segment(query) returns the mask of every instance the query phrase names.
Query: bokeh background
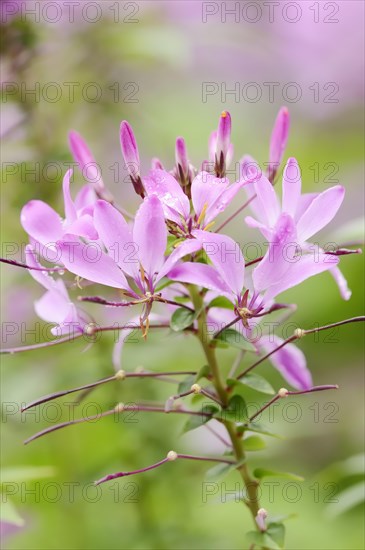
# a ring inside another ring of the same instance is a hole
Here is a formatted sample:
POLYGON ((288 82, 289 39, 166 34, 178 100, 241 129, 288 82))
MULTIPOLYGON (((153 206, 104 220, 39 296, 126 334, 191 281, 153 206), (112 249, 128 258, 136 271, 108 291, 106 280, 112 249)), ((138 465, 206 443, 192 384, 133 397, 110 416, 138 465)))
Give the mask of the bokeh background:
MULTIPOLYGON (((121 158, 118 132, 121 119, 129 120, 137 136, 144 173, 155 155, 169 168, 174 163, 174 140, 179 134, 185 137, 192 162, 198 166, 207 156, 207 140, 224 108, 232 113, 236 162, 247 152, 263 164, 267 160, 270 131, 279 106, 287 104, 293 120, 286 157, 295 156, 301 165, 304 191, 321 191, 338 182, 347 187, 345 203, 336 219, 318 238, 318 242, 359 245, 363 238, 363 184, 364 4, 362 0, 329 2, 206 2, 194 1, 80 2, 72 16, 66 2, 2 2, 1 37, 1 138, 1 213, 3 253, 11 243, 24 243, 26 238, 18 220, 22 205, 33 197, 48 201, 62 212, 61 180, 71 157, 66 136, 71 128, 83 134, 102 169, 104 180, 122 205, 131 210, 138 205, 121 158)), ((197 452, 204 446, 213 453, 221 449, 204 428, 182 437, 183 418, 137 414, 121 423, 108 418, 57 432, 24 448, 22 441, 36 431, 70 415, 66 404, 21 417, 19 404, 51 392, 89 382, 111 374, 112 336, 85 350, 84 342, 1 358, 2 426, 2 517, 13 522, 12 533, 2 539, 5 549, 123 549, 244 548, 244 533, 251 527, 248 513, 240 503, 224 502, 229 491, 237 490, 238 477, 233 474, 211 486, 203 485, 207 466, 184 461, 95 490, 90 483, 108 472, 138 468, 160 459, 169 450, 197 452)), ((287 524, 287 549, 359 549, 364 547, 363 402, 364 393, 363 332, 361 324, 344 326, 334 333, 300 341, 316 383, 338 383, 341 391, 304 397, 291 409, 275 409, 272 428, 286 439, 268 439, 266 451, 252 454, 251 461, 260 466, 302 474, 306 481, 289 485, 287 480, 273 479, 278 484, 264 487, 262 503, 272 515, 294 514, 287 524)), ((340 264, 354 294, 349 302, 343 302, 331 277, 326 273, 286 293, 283 299, 299 304, 292 322, 306 328, 363 313, 363 257, 356 255, 343 258, 340 264)), ((43 292, 23 270, 2 265, 2 346, 30 344, 40 335, 24 334, 24 329, 38 327, 32 301, 43 292), (9 335, 9 323, 16 323, 15 335, 9 335)), ((143 342, 132 342, 124 347, 123 368, 172 369, 200 368, 204 363, 199 347, 191 338, 172 337, 165 330, 143 342)), ((174 391, 169 385, 152 381, 136 381, 101 388, 74 409, 77 417, 113 407, 118 402, 163 401, 174 391)), ((248 231, 240 215, 228 230, 241 244, 258 238, 248 231)), ((277 389, 284 383, 267 363, 259 369, 277 389)), ((234 350, 221 350, 222 368, 228 369, 235 356, 234 350)), ((257 402, 265 398, 253 392, 247 398, 257 402)), ((74 190, 82 183, 81 175, 76 175, 74 190)))

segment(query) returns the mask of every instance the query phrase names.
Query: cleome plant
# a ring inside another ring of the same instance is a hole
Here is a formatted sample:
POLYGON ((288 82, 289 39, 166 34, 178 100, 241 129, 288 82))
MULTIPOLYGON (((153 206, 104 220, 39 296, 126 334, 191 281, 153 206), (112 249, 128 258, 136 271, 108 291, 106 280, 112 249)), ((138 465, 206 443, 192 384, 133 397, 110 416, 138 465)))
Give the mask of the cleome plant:
MULTIPOLYGON (((34 303, 39 317, 52 325, 53 340, 2 351, 6 354, 64 345, 82 337, 96 346, 100 333, 111 332, 118 335, 109 361, 114 366, 109 377, 39 398, 25 406, 26 410, 80 391, 85 397, 98 386, 121 382, 126 385, 129 378, 149 378, 178 385, 165 403, 117 404, 101 416, 122 415, 133 409, 149 414, 177 414, 186 417, 185 431, 205 427, 225 445, 222 456, 195 456, 176 449, 161 449, 161 459, 155 464, 142 464, 139 470, 103 474, 96 484, 145 472, 179 460, 215 462, 220 472, 237 471, 243 483, 239 498, 252 515, 253 523, 247 535, 249 548, 284 549, 285 528, 282 521, 263 508, 259 500, 261 480, 266 476, 291 474, 256 468, 247 459, 247 451, 262 447, 261 436, 271 436, 271 432, 260 420, 261 413, 278 401, 307 393, 338 389, 337 384, 315 386, 304 355, 296 343, 308 334, 350 323, 364 321, 364 316, 335 321, 330 325, 296 329, 286 340, 269 331, 263 319, 274 314, 278 326, 294 312, 297 306, 276 301, 281 293, 324 271, 333 278, 343 299, 349 300, 351 293, 339 268, 340 257, 361 251, 339 245, 329 250, 311 242, 312 237, 332 220, 343 202, 345 190, 340 184, 319 193, 301 193, 301 170, 296 159, 290 157, 282 168, 290 126, 289 112, 284 106, 278 113, 271 136, 267 166, 265 171, 247 154, 237 164, 238 170, 229 171, 234 155, 231 139, 231 115, 225 110, 220 116, 217 130, 210 134, 208 157, 198 170, 191 162, 184 139, 177 137, 174 168, 166 169, 156 157, 147 175, 141 175, 139 151, 132 127, 124 120, 120 128, 121 149, 131 182, 141 201, 137 212, 133 215, 115 200, 101 177, 100 170, 83 138, 73 130, 69 136, 71 152, 86 181, 74 198, 71 192, 72 169, 63 178, 64 215, 60 216, 52 207, 40 200, 30 200, 21 211, 21 223, 30 239, 21 262, 3 257, 2 262, 25 268, 46 293, 34 303), (128 334, 137 329, 146 340, 151 331, 170 331, 200 341, 205 366, 199 370, 172 371, 128 370, 123 368, 122 351, 128 334), (242 220, 242 236, 246 226, 259 232, 265 240, 263 253, 252 260, 244 259, 244 247, 225 233, 228 225, 249 207, 251 213, 242 220), (256 372, 267 359, 285 380, 285 386, 275 390, 268 381, 256 372), (226 377, 218 361, 217 349, 238 348, 238 355, 226 377), (248 411, 245 394, 249 388, 265 394, 268 400, 252 414, 248 411), (120 307, 122 322, 107 325, 99 321, 120 307), (90 303, 105 310, 98 321, 85 309, 90 303), (278 179, 282 179, 282 194, 277 196, 278 179), (244 358, 252 357, 245 369, 241 366, 244 358)), ((28 443, 57 430, 88 420, 81 418, 52 426, 30 437, 28 443)))

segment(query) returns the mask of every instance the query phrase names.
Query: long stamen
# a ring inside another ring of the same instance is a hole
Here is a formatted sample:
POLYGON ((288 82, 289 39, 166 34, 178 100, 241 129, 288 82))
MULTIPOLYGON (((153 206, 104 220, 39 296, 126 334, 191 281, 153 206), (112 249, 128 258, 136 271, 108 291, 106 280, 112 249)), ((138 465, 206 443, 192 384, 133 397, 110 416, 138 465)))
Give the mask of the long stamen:
POLYGON ((284 398, 290 395, 298 395, 310 393, 335 389, 339 389, 339 385, 322 385, 320 386, 315 386, 306 390, 294 391, 290 391, 285 388, 281 388, 278 392, 276 396, 275 396, 268 402, 258 411, 253 415, 249 418, 249 422, 251 422, 256 418, 264 411, 277 401, 282 398, 284 398))
POLYGON ((316 327, 312 329, 296 329, 293 335, 288 338, 284 341, 276 348, 268 353, 257 361, 236 377, 237 381, 238 380, 243 377, 268 358, 288 344, 293 342, 298 339, 302 338, 304 336, 309 334, 314 333, 350 323, 361 322, 365 321, 365 316, 359 316, 348 319, 327 325, 320 327, 316 327))
POLYGON ((36 271, 47 272, 51 273, 58 272, 62 275, 66 270, 67 272, 66 268, 62 267, 55 267, 51 268, 41 267, 36 267, 30 266, 24 263, 13 260, 6 259, 4 258, 0 258, 0 262, 15 266, 24 268, 30 270, 36 271))
MULTIPOLYGON (((112 409, 96 415, 77 419, 54 425, 38 432, 23 442, 27 444, 43 436, 63 428, 74 425, 89 422, 115 414, 119 414, 130 411, 135 412, 162 413, 166 413, 165 409, 159 406, 135 404, 127 405, 121 403, 112 409)), ((188 414, 188 415, 212 418, 212 414, 201 411, 192 411, 180 408, 170 410, 170 414, 188 414)))
POLYGON ((196 456, 192 455, 179 454, 174 451, 169 451, 166 457, 160 461, 144 468, 127 472, 119 472, 112 474, 107 475, 100 479, 95 482, 95 486, 96 485, 115 479, 136 474, 143 473, 150 470, 157 468, 168 462, 174 461, 178 459, 190 460, 203 461, 218 462, 232 465, 236 464, 234 461, 226 459, 211 457, 196 456))

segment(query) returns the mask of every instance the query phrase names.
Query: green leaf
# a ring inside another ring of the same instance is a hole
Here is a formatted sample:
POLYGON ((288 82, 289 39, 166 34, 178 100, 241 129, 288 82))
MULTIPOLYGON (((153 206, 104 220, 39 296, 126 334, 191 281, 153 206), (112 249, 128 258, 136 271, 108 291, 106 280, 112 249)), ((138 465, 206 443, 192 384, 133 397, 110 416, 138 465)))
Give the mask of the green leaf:
POLYGON ((185 378, 179 383, 177 393, 180 394, 184 393, 190 390, 192 385, 194 384, 196 380, 196 376, 194 375, 189 375, 185 378))
POLYGON ((278 545, 280 548, 284 548, 285 536, 285 527, 282 523, 270 522, 268 528, 266 532, 278 545))
POLYGON ((206 472, 205 477, 207 479, 221 479, 240 466, 245 463, 246 459, 242 459, 242 460, 234 464, 229 464, 221 463, 216 465, 211 468, 206 472))
POLYGON ((280 550, 280 546, 265 532, 251 531, 246 534, 247 539, 250 544, 254 544, 262 548, 266 548, 272 550, 280 550))
POLYGON ((229 401, 227 408, 223 409, 219 411, 219 416, 220 420, 226 421, 241 422, 247 420, 247 409, 246 404, 243 398, 238 395, 234 395, 229 401))
POLYGON ((196 376, 195 381, 199 381, 202 378, 207 378, 210 373, 210 369, 209 365, 204 365, 198 372, 196 376))
POLYGON ((280 439, 284 439, 284 437, 271 431, 271 430, 264 425, 259 423, 253 422, 245 424, 246 425, 238 428, 238 429, 242 434, 244 430, 245 431, 248 431, 256 433, 258 433, 280 439))
POLYGON ((227 379, 227 385, 239 388, 242 386, 246 386, 251 388, 261 393, 273 395, 275 391, 269 383, 262 377, 256 374, 248 374, 239 380, 233 379, 227 379))
POLYGON ((246 339, 245 339, 241 333, 231 328, 228 328, 219 334, 215 341, 222 342, 232 347, 242 350, 252 352, 256 352, 255 347, 246 339))
POLYGON ((250 436, 244 439, 244 447, 245 451, 258 451, 262 450, 266 448, 266 444, 264 440, 258 436, 250 436))
POLYGON ((354 507, 364 502, 365 488, 365 482, 361 481, 349 487, 338 493, 333 497, 333 501, 326 508, 326 513, 329 518, 334 518, 348 511, 354 507))
MULTIPOLYGON (((203 425, 210 420, 210 417, 201 414, 197 415, 191 415, 185 425, 183 429, 183 433, 190 431, 199 427, 203 425)), ((212 415, 217 413, 219 409, 214 405, 207 404, 204 407, 202 412, 207 413, 212 415)))
POLYGON ((233 310, 234 306, 230 300, 223 296, 220 296, 215 298, 209 303, 208 308, 210 308, 214 307, 228 309, 233 310))
POLYGON ((178 308, 173 314, 170 322, 170 326, 173 331, 178 332, 183 330, 188 327, 193 323, 195 316, 195 312, 188 310, 185 308, 178 308))
POLYGON ((304 478, 296 474, 295 474, 288 472, 280 472, 263 468, 256 468, 253 473, 256 478, 260 479, 264 477, 281 477, 292 480, 297 481, 304 481, 304 478))

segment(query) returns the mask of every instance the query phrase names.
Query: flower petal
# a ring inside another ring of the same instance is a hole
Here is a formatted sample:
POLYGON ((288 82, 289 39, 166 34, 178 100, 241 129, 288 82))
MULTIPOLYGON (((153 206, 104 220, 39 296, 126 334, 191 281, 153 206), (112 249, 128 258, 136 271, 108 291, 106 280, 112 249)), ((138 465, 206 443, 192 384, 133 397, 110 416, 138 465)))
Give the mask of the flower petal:
POLYGON ((109 254, 117 265, 123 269, 127 274, 133 277, 138 276, 139 263, 138 258, 130 254, 131 248, 135 250, 131 229, 122 215, 110 203, 100 200, 96 202, 94 210, 94 224, 101 240, 105 246, 109 254))
POLYGON ((270 143, 269 158, 270 168, 270 172, 272 173, 276 172, 282 160, 285 150, 288 138, 290 122, 289 112, 286 107, 282 107, 279 112, 275 121, 271 136, 270 143))
POLYGON ((105 187, 101 175, 100 169, 86 143, 81 136, 75 131, 71 131, 69 134, 69 142, 71 151, 75 161, 79 164, 79 168, 82 173, 84 178, 90 182, 96 191, 101 194, 105 191, 105 187))
MULTIPOLYGON (((230 181, 226 178, 218 178, 204 171, 198 174, 193 180, 191 188, 192 201, 197 218, 203 213, 204 209, 207 211, 215 205, 217 200, 228 187, 230 181)), ((211 222, 213 212, 209 215, 209 222, 205 216, 207 223, 211 222)))
POLYGON ((319 194, 311 203, 299 220, 297 224, 298 238, 303 242, 309 239, 313 235, 319 231, 324 227, 332 220, 339 209, 343 201, 345 193, 344 187, 337 185, 319 194))
MULTIPOLYGON (((313 386, 311 372, 307 369, 306 358, 302 351, 293 344, 290 343, 271 355, 269 359, 273 365, 282 375, 289 384, 296 389, 301 390, 307 390, 313 386)), ((270 353, 280 345, 284 341, 276 335, 271 335, 269 336, 262 336, 258 343, 265 353, 270 353)))
POLYGON ((62 236, 63 232, 62 221, 60 217, 49 205, 42 201, 38 200, 32 200, 24 206, 21 212, 21 223, 26 232, 34 239, 44 245, 58 241, 62 236))
POLYGON ((195 239, 191 240, 191 239, 183 242, 176 247, 166 261, 159 273, 156 279, 156 282, 163 278, 176 264, 180 259, 189 254, 196 252, 202 248, 202 243, 195 239))
POLYGON ((150 171, 148 177, 143 178, 144 187, 148 195, 157 195, 162 204, 166 218, 171 220, 179 224, 181 223, 181 217, 186 220, 189 216, 190 206, 188 197, 186 196, 177 180, 170 174, 163 170, 156 169, 150 171))
POLYGON ((70 180, 73 174, 72 170, 68 170, 65 175, 63 179, 63 195, 64 199, 65 217, 67 223, 71 223, 76 220, 77 215, 75 206, 71 197, 70 190, 70 180))
POLYGON ((260 292, 274 285, 283 278, 284 274, 290 269, 293 262, 296 261, 294 257, 296 252, 297 245, 296 240, 296 229, 292 217, 287 214, 282 214, 274 228, 270 241, 269 247, 264 257, 258 265, 253 271, 253 280, 255 291, 260 292))
POLYGON ((317 255, 309 254, 298 258, 297 262, 292 264, 280 281, 270 287, 265 294, 265 301, 272 299, 282 292, 299 284, 308 278, 333 268, 338 264, 339 258, 330 255, 322 254, 317 255))
POLYGON ((278 198, 272 184, 270 182, 263 174, 254 183, 255 192, 257 196, 257 201, 255 207, 260 209, 262 213, 260 219, 270 227, 274 226, 280 214, 280 207, 278 198))
POLYGON ((145 198, 136 214, 133 231, 133 240, 136 244, 138 248, 138 254, 140 262, 151 281, 155 274, 159 272, 164 262, 164 255, 167 244, 167 231, 164 214, 161 202, 155 194, 145 198))
POLYGON ((75 274, 90 281, 115 288, 128 289, 128 283, 123 273, 111 257, 101 251, 100 246, 94 243, 85 244, 77 242, 65 242, 59 241, 57 245, 60 251, 63 264, 70 272, 75 274))
POLYGON ((185 262, 177 265, 168 273, 168 277, 173 280, 185 283, 195 284, 201 287, 216 291, 225 294, 232 300, 232 295, 230 290, 218 272, 211 266, 201 263, 189 262, 185 262))
POLYGON ((237 297, 241 294, 244 283, 244 274, 245 266, 243 257, 239 246, 234 240, 227 236, 200 230, 195 230, 192 234, 201 242, 206 253, 222 278, 237 297))
POLYGON ((282 188, 283 188, 282 207, 282 211, 288 213, 295 219, 296 212, 301 194, 301 175, 300 168, 295 158, 290 158, 287 163, 284 169, 282 188))

